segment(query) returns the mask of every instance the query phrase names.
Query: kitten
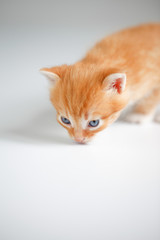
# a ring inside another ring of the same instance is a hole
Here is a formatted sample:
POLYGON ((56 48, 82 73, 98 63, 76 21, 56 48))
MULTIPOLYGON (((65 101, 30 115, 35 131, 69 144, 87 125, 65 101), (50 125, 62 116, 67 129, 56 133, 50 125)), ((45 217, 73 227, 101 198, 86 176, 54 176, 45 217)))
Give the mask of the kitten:
MULTIPOLYGON (((131 28, 121 31, 103 39, 92 48, 81 61, 79 61, 72 65, 65 65, 49 68, 43 68, 40 70, 49 80, 51 84, 50 91, 50 98, 53 105, 57 111, 57 120, 63 127, 67 129, 71 137, 77 142, 84 143, 88 141, 98 132, 102 130, 117 119, 124 108, 130 103, 136 103, 132 113, 126 117, 128 121, 138 123, 144 122, 146 119, 153 118, 156 107, 160 100, 160 24, 145 24, 140 26, 131 28)), ((156 118, 160 123, 160 115, 156 118)))

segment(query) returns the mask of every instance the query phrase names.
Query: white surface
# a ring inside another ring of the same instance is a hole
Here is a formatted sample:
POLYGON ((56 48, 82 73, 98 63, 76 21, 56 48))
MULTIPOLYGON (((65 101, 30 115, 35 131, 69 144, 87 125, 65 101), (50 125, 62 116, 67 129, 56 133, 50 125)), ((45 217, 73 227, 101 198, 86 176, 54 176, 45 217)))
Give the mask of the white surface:
MULTIPOLYGON (((55 120, 55 112, 50 103, 46 81, 39 73, 38 69, 45 66, 73 62, 81 57, 87 48, 103 35, 126 25, 126 20, 133 25, 137 21, 132 21, 136 16, 128 13, 118 24, 112 21, 112 25, 103 25, 99 28, 88 25, 83 25, 75 34, 74 27, 62 29, 62 20, 59 28, 55 28, 45 25, 25 25, 25 18, 23 25, 1 25, 0 50, 1 54, 0 103, 0 239, 5 240, 106 240, 160 240, 160 125, 155 123, 142 126, 132 125, 121 122, 116 123, 97 136, 93 142, 87 145, 79 145, 70 140, 66 132, 55 120)), ((157 7, 151 10, 152 16, 156 16, 157 7)), ((27 15, 18 12, 23 19, 27 15)), ((141 19, 143 15, 139 15, 139 20, 143 21, 147 18, 141 19)), ((153 2, 151 1, 148 10, 153 2)))

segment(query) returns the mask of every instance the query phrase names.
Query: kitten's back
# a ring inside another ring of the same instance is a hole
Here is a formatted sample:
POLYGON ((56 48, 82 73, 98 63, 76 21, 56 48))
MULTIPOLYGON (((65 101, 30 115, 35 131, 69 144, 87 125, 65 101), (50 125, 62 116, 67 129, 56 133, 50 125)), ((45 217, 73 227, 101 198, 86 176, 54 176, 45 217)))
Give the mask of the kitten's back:
POLYGON ((107 68, 112 68, 119 69, 127 74, 128 78, 127 85, 134 85, 142 83, 144 81, 149 82, 150 80, 156 84, 160 83, 160 23, 154 24, 146 24, 131 28, 123 30, 117 33, 111 35, 103 39, 99 42, 88 52, 86 56, 82 61, 86 64, 92 62, 107 68))
POLYGON ((131 28, 129 28, 113 34, 103 39, 94 46, 87 54, 85 59, 91 62, 93 57, 94 61, 104 61, 105 58, 109 63, 109 57, 111 57, 110 62, 120 56, 122 57, 125 56, 126 58, 128 53, 128 58, 133 57, 131 58, 138 56, 145 56, 142 54, 147 54, 147 51, 153 51, 154 49, 158 51, 157 52, 160 56, 160 24, 158 23, 156 24, 146 24, 131 28), (132 54, 132 56, 129 55, 132 54))

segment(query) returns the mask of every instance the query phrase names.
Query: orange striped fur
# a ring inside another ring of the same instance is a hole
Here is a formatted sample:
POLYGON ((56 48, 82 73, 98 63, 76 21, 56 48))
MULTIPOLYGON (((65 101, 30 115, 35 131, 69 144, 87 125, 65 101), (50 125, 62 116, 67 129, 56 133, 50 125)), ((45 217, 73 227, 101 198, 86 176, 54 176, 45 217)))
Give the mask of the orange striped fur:
POLYGON ((40 70, 48 77, 51 83, 50 94, 51 101, 57 111, 57 119, 60 124, 67 129, 71 137, 78 142, 86 142, 92 138, 96 133, 102 130, 117 119, 122 110, 130 103, 136 103, 133 112, 129 115, 127 119, 132 122, 142 122, 148 116, 153 114, 157 105, 160 101, 160 24, 146 24, 136 27, 124 30, 105 38, 94 46, 81 61, 79 61, 72 65, 65 65, 49 68, 44 68, 40 70), (98 127, 92 127, 88 124, 93 120, 100 120, 98 127), (61 117, 67 118, 70 122, 70 124, 63 123, 61 117), (126 77, 126 85, 125 82, 125 75, 126 77))

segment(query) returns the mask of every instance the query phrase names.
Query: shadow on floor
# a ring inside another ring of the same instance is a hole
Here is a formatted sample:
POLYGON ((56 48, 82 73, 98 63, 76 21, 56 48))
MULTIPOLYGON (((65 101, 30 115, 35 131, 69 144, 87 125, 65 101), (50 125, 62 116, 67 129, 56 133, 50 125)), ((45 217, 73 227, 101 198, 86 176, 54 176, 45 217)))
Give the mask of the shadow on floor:
POLYGON ((67 134, 64 128, 59 125, 56 119, 56 113, 53 111, 49 110, 45 110, 45 111, 37 113, 33 118, 29 119, 29 121, 23 125, 12 127, 2 131, 1 136, 3 140, 19 142, 24 143, 31 143, 31 144, 35 143, 40 144, 38 143, 63 144, 73 144, 72 140, 70 138, 67 134))

